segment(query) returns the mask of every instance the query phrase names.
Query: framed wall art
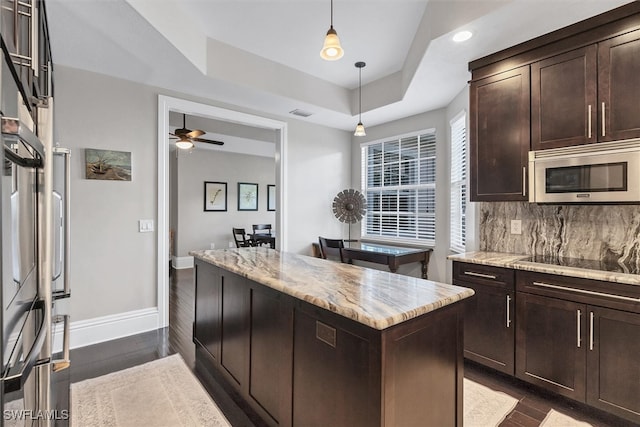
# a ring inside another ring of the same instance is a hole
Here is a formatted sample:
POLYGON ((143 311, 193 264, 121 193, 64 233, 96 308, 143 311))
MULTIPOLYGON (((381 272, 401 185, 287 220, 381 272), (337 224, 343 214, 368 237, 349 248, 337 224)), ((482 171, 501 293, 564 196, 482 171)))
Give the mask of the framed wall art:
POLYGON ((267 211, 275 211, 276 209, 276 186, 274 185, 267 185, 268 190, 267 193, 267 211))
POLYGON ((131 181, 131 152, 95 149, 85 149, 85 161, 86 179, 103 180, 110 180, 131 181))
POLYGON ((238 211, 258 211, 258 183, 238 183, 238 211))
POLYGON ((204 182, 204 211, 227 211, 227 182, 204 182))

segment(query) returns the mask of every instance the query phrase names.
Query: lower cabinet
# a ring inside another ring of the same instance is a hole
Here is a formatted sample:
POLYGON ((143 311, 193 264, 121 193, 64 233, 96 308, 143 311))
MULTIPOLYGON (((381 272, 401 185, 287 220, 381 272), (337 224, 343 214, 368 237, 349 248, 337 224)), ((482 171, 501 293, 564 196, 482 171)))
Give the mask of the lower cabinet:
POLYGON ((509 269, 480 265, 467 264, 454 262, 453 275, 453 281, 455 285, 471 288, 475 291, 475 295, 465 301, 464 342, 464 357, 509 375, 514 375, 515 305, 515 286, 514 271, 509 269))
POLYGON ((621 417, 640 424, 640 371, 638 361, 640 350, 640 290, 633 286, 533 273, 517 272, 516 345, 516 377, 621 417))

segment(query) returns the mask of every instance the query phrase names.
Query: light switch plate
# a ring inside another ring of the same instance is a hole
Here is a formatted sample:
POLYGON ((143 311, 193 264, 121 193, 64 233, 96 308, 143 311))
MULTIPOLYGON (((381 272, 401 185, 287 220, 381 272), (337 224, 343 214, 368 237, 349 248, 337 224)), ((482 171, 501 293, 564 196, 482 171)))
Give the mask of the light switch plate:
POLYGON ((510 229, 511 234, 517 235, 521 235, 522 233, 522 224, 521 220, 511 220, 510 229))
POLYGON ((152 220, 139 220, 139 232, 153 232, 154 230, 154 221, 152 220))

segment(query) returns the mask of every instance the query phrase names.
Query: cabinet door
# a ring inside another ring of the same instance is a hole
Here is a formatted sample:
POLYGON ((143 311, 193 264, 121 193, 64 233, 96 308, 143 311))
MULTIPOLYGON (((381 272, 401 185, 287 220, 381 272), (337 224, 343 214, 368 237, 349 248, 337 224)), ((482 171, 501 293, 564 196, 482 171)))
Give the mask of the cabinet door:
POLYGON ((586 361, 585 344, 586 306, 564 300, 517 292, 516 299, 516 377, 548 389, 581 402, 585 402, 585 371, 586 361))
POLYGON ((531 64, 531 143, 534 150, 592 143, 597 141, 597 107, 596 103, 597 81, 597 49, 595 44, 531 64))
POLYGON ((241 387, 246 387, 247 362, 249 341, 248 328, 248 284, 246 279, 232 273, 224 271, 222 275, 221 302, 221 343, 220 360, 224 372, 234 385, 241 387))
POLYGON ((514 324, 513 320, 514 308, 514 293, 495 287, 461 282, 457 285, 472 288, 476 294, 466 302, 464 320, 464 357, 510 375, 514 374, 514 324))
POLYGON ((292 358, 293 310, 291 302, 286 302, 286 295, 259 285, 251 285, 250 292, 251 315, 250 320, 250 366, 248 394, 253 401, 257 403, 257 409, 263 418, 269 420, 271 425, 286 426, 291 425, 291 404, 292 358))
POLYGON ((640 314, 590 306, 588 315, 590 325, 587 356, 587 404, 591 405, 633 421, 640 424, 640 372, 638 359, 640 354, 640 314))
POLYGON ((221 278, 219 269, 207 263, 201 262, 196 262, 195 269, 195 316, 193 336, 194 342, 201 345, 215 360, 219 360, 220 338, 220 300, 221 278))
POLYGON ((599 43, 598 50, 599 105, 601 117, 599 121, 599 138, 603 141, 608 141, 640 137, 640 30, 637 30, 599 43))
POLYGON ((470 90, 470 118, 471 126, 470 162, 471 201, 521 201, 528 200, 526 184, 527 157, 530 146, 530 82, 529 65, 472 82, 470 90))

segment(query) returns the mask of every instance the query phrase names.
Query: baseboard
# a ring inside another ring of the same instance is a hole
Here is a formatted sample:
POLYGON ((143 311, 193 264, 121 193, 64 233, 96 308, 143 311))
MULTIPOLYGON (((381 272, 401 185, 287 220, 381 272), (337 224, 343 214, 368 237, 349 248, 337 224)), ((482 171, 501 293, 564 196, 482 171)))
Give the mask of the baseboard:
POLYGON ((173 268, 178 269, 184 269, 193 268, 194 266, 194 259, 192 256, 180 257, 174 257, 176 256, 172 257, 172 264, 173 268))
MULTIPOLYGON (((149 308, 84 320, 74 322, 72 321, 70 325, 70 347, 71 349, 99 343, 157 329, 158 327, 158 311, 157 307, 149 308)), ((53 351, 58 352, 62 350, 63 332, 63 324, 56 324, 54 330, 53 351)))

